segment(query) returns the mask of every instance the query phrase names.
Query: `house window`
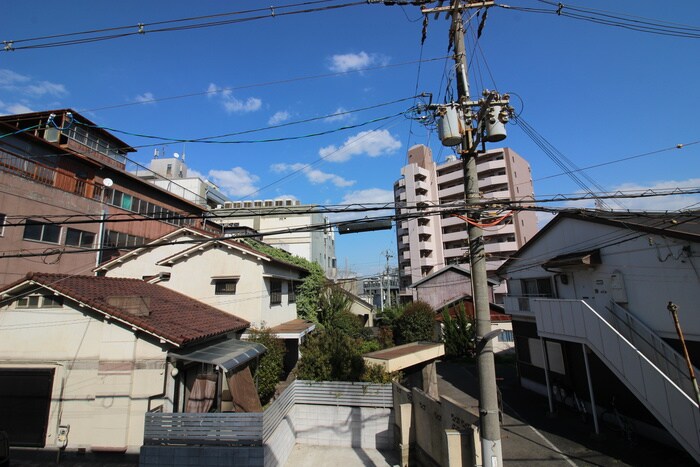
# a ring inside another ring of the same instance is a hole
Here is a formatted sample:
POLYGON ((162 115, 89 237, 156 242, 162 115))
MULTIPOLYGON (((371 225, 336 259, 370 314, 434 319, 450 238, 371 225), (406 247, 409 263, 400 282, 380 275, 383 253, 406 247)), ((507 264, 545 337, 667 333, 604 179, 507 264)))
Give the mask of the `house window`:
POLYGON ((59 225, 40 222, 32 219, 30 219, 26 222, 23 237, 26 240, 33 240, 51 243, 59 243, 61 228, 59 225))
POLYGON ((272 279, 270 281, 270 305, 277 305, 282 303, 282 280, 272 279))
POLYGON ((216 279, 215 282, 215 295, 232 295, 236 293, 236 286, 239 279, 216 279))
POLYGON ((502 331, 498 336, 498 341, 501 342, 514 342, 514 338, 513 331, 511 330, 502 330, 502 331))
POLYGON ((6 215, 2 213, 0 213, 0 236, 1 238, 4 234, 4 227, 5 225, 6 215))
POLYGON ((31 295, 29 296, 23 297, 18 300, 16 306, 18 308, 60 308, 63 304, 62 297, 50 295, 31 295))
POLYGON ((295 303, 296 301, 296 296, 298 292, 298 288, 301 284, 299 282, 291 281, 288 284, 288 303, 295 303))
POLYGON ((94 233, 80 230, 76 229, 68 228, 66 235, 65 244, 69 246, 75 246, 85 248, 90 248, 94 245, 95 235, 94 233))

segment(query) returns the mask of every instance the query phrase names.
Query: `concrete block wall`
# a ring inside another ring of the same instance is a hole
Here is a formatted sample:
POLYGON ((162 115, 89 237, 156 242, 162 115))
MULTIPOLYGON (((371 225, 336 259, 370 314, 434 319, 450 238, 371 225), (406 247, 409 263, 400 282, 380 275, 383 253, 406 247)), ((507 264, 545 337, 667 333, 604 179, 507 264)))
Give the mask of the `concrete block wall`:
POLYGON ((376 449, 391 449, 393 445, 393 411, 388 408, 307 405, 297 404, 293 418, 297 443, 324 446, 358 447, 376 449))
POLYGON ((208 446, 142 446, 139 461, 139 467, 217 466, 226 467, 263 467, 264 450, 262 446, 254 447, 230 447, 208 446))
POLYGON ((294 421, 297 407, 293 407, 288 414, 279 424, 266 442, 264 448, 264 467, 275 467, 285 464, 296 443, 296 438, 294 426, 294 421))

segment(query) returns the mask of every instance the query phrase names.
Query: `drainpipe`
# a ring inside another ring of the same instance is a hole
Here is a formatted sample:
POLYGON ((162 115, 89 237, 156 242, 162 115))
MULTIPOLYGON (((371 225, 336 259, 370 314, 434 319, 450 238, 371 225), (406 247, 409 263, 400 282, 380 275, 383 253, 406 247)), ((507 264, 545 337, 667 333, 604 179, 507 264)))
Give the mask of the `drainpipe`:
POLYGON ((554 413, 554 407, 552 393, 550 378, 549 374, 550 372, 548 357, 548 354, 544 338, 540 337, 540 341, 541 343, 544 360, 545 370, 545 376, 550 415, 554 413))
POLYGON ((599 426, 598 422, 596 405, 589 365, 587 354, 587 348, 585 344, 582 344, 582 348, 585 366, 588 386, 591 404, 591 409, 593 417, 595 431, 596 435, 600 434, 599 426))

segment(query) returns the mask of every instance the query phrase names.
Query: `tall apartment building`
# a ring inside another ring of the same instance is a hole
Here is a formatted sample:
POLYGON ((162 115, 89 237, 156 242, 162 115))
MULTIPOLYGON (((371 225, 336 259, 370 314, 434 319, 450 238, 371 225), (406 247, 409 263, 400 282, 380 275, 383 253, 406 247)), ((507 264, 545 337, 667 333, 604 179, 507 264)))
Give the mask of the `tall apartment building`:
MULTIPOLYGON (((400 221, 397 227, 397 239, 401 298, 405 301, 412 299, 410 285, 448 265, 469 263, 467 223, 463 220, 447 214, 418 217, 400 221)), ((394 194, 397 205, 397 214, 415 213, 415 206, 425 202, 427 206, 463 201, 465 196, 462 161, 451 155, 445 163, 437 164, 433 161, 431 149, 422 145, 416 145, 408 150, 408 164, 401 169, 402 176, 394 185, 394 194)), ((484 198, 517 200, 533 199, 534 195, 529 163, 508 147, 486 151, 478 156, 477 163, 479 190, 484 198)), ((491 274, 513 253, 537 232, 537 220, 534 212, 522 211, 507 219, 498 226, 484 229, 487 271, 491 274)), ((506 291, 495 289, 498 302, 506 291)))
POLYGON ((314 211, 315 205, 304 205, 293 199, 277 199, 275 200, 260 200, 225 202, 223 206, 211 211, 219 224, 227 231, 251 229, 259 233, 262 241, 295 255, 319 263, 329 279, 335 279, 337 272, 334 232, 325 213, 314 211))

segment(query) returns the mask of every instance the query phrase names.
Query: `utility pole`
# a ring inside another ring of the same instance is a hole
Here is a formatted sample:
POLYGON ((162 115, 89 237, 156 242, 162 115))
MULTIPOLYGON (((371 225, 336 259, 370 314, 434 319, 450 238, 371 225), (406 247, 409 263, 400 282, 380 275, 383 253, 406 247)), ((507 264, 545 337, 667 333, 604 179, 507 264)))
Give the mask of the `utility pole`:
POLYGON ((462 9, 489 7, 494 3, 485 1, 475 2, 468 0, 465 5, 459 0, 452 0, 450 7, 440 7, 432 9, 423 9, 423 13, 439 13, 443 11, 450 12, 452 16, 451 28, 458 95, 457 110, 461 125, 460 155, 464 174, 464 185, 467 216, 473 221, 468 224, 470 267, 472 282, 472 291, 475 313, 478 374, 480 396, 479 403, 481 444, 483 465, 490 467, 503 467, 497 390, 491 328, 485 249, 482 229, 478 226, 481 216, 481 209, 478 204, 480 199, 476 166, 477 150, 482 133, 486 132, 485 141, 498 141, 505 138, 505 131, 501 135, 489 134, 492 125, 505 122, 500 105, 507 105, 507 95, 502 99, 497 93, 484 91, 484 100, 476 102, 470 100, 470 95, 464 38, 465 33, 462 17, 462 9), (472 128, 472 121, 476 122, 476 129, 472 128), (474 114, 473 108, 479 109, 474 114))
POLYGON ((387 297, 389 297, 389 305, 391 304, 390 299, 390 281, 388 280, 389 276, 389 259, 393 256, 388 249, 383 252, 386 259, 386 264, 384 274, 380 275, 380 287, 381 309, 382 313, 385 307, 384 286, 384 279, 387 278, 387 297))
POLYGON ((695 392, 696 401, 700 406, 700 391, 689 354, 677 314, 678 306, 671 301, 668 301, 667 310, 671 313, 677 333, 678 335, 689 372, 689 376, 695 392))

